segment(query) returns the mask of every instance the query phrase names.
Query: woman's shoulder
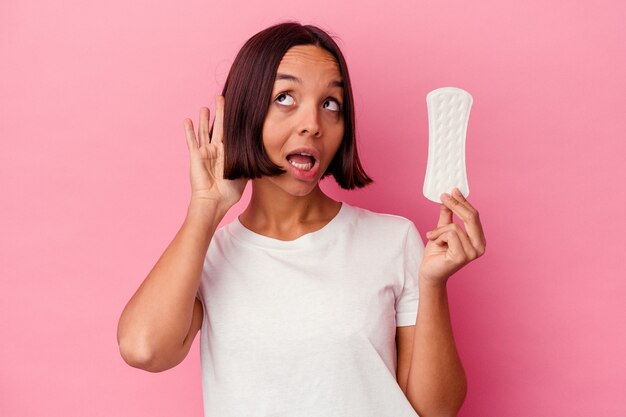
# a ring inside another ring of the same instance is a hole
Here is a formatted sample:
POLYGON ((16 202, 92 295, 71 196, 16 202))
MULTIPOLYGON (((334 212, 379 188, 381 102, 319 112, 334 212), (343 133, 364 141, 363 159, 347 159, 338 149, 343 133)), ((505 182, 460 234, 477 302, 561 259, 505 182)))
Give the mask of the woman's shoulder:
POLYGON ((357 206, 347 205, 347 208, 353 212, 356 223, 369 229, 395 232, 402 231, 406 232, 411 229, 415 229, 415 225, 412 220, 400 215, 396 214, 376 211, 362 207, 357 206))

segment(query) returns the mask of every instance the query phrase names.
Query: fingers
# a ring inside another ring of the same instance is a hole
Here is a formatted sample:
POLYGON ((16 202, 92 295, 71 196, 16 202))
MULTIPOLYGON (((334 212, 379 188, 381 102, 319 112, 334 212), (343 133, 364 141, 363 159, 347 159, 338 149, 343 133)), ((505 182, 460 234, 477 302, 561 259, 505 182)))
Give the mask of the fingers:
POLYGON ((221 142, 223 141, 223 128, 224 106, 224 96, 217 96, 215 100, 216 109, 215 113, 215 117, 212 135, 211 140, 216 139, 216 141, 221 142))
POLYGON ((466 253, 464 245, 461 238, 461 235, 450 231, 440 234, 435 243, 442 246, 447 243, 448 248, 447 255, 456 263, 460 265, 470 261, 476 257, 470 259, 470 256, 466 253))
POLYGON ((437 227, 440 227, 453 223, 453 212, 447 207, 443 204, 442 204, 440 208, 440 214, 438 222, 437 227))
POLYGON ((469 220, 472 216, 474 210, 464 198, 460 192, 456 187, 452 192, 452 194, 443 193, 441 196, 442 203, 456 214, 460 218, 465 222, 469 220))
POLYGON ((184 120, 184 127, 187 145, 191 155, 196 149, 197 151, 198 145, 194 129, 192 120, 188 118, 184 120))
POLYGON ((459 225, 452 223, 427 233, 427 239, 437 241, 442 238, 446 242, 450 239, 455 239, 459 244, 458 248, 454 252, 462 251, 460 255, 463 261, 470 261, 475 259, 480 256, 477 250, 473 245, 468 236, 459 225))
POLYGON ((215 101, 216 105, 215 117, 213 129, 212 133, 209 126, 210 112, 207 107, 201 107, 199 115, 198 140, 196 138, 192 123, 190 119, 185 119, 184 123, 187 139, 193 138, 193 142, 197 144, 193 147, 198 148, 198 141, 200 147, 208 147, 213 138, 217 138, 218 142, 222 142, 223 134, 223 126, 224 100, 223 96, 217 96, 215 101))
POLYGON ((480 256, 484 253, 486 242, 483 229, 479 217, 478 211, 465 199, 460 191, 456 187, 450 196, 449 194, 442 195, 442 203, 448 208, 464 222, 466 230, 473 247, 474 247, 480 256))
POLYGON ((208 107, 201 107, 199 117, 199 125, 198 134, 200 141, 200 145, 206 147, 210 143, 209 134, 209 119, 210 113, 208 107))

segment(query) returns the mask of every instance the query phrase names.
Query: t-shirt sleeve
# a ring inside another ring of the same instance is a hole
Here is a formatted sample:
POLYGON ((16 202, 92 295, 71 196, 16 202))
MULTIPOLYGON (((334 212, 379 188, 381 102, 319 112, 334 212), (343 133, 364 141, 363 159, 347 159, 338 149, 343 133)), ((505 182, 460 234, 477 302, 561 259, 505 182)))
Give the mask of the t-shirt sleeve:
POLYGON ((406 237, 404 245, 404 283, 402 291, 396 300, 396 326, 398 327, 415 325, 416 321, 419 298, 418 281, 418 275, 419 269, 424 253, 424 244, 415 225, 411 222, 406 237))

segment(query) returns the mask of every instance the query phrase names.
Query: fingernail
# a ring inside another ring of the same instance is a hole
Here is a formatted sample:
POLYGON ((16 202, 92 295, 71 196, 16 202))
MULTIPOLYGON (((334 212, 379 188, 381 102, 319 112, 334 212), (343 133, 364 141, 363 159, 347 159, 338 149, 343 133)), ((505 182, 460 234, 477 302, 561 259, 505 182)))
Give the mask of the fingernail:
POLYGON ((442 193, 440 197, 442 201, 446 201, 450 199, 451 198, 450 194, 446 193, 442 193))

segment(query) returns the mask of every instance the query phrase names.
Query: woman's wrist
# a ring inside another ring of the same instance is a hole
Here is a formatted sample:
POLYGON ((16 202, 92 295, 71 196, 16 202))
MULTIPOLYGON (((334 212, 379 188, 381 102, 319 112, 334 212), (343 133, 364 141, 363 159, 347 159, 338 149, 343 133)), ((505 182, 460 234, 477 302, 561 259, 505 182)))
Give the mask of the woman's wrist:
POLYGON ((226 208, 217 200, 202 198, 198 198, 192 197, 188 206, 186 221, 206 223, 214 228, 218 226, 217 225, 223 218, 228 211, 229 207, 226 208))
POLYGON ((424 277, 421 275, 419 276, 418 285, 420 294, 431 293, 439 293, 447 291, 447 280, 437 280, 424 277))

